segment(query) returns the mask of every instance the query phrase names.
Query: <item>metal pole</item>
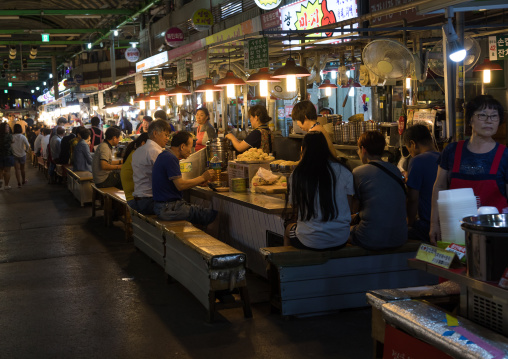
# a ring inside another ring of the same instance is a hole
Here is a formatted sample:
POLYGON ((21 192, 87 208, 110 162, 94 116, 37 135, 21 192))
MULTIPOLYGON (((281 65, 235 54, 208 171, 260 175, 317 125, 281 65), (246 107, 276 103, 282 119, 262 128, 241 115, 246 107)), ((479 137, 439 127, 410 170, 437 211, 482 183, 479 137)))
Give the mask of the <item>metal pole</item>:
POLYGON ((248 114, 248 97, 249 85, 244 85, 243 88, 243 102, 242 121, 242 126, 244 130, 246 130, 248 126, 248 122, 247 118, 248 114))
MULTIPOLYGON (((448 42, 446 36, 444 29, 442 32, 443 40, 443 55, 444 71, 445 99, 446 121, 446 133, 445 137, 452 137, 455 139, 456 135, 455 126, 455 72, 454 63, 448 58, 449 48, 448 42)), ((447 7, 445 16, 446 18, 453 17, 453 7, 447 7)))
POLYGON ((111 75, 111 79, 112 77, 111 83, 112 81, 112 86, 116 85, 116 73, 115 54, 115 49, 114 34, 112 31, 110 36, 111 38, 110 55, 111 75))
MULTIPOLYGON (((457 77, 456 86, 456 92, 455 111, 456 121, 455 119, 456 129, 456 140, 464 140, 464 113, 463 109, 464 101, 464 63, 463 61, 457 66, 456 79, 457 77)), ((464 12, 457 12, 456 17, 456 32, 458 36, 458 41, 462 44, 464 44, 464 12)))
POLYGON ((58 79, 57 66, 56 61, 56 57, 57 56, 53 55, 51 57, 52 66, 53 82, 54 94, 55 100, 59 98, 58 79))

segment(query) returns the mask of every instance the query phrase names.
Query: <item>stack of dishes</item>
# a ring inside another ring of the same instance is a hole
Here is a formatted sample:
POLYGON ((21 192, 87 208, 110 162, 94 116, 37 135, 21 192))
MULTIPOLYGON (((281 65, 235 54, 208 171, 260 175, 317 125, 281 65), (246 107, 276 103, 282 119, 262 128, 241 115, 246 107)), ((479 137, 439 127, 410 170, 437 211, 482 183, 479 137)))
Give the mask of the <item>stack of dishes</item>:
POLYGON ((455 189, 443 191, 440 191, 438 197, 438 207, 440 223, 441 235, 442 241, 464 245, 465 241, 464 233, 461 229, 461 222, 464 217, 476 215, 477 211, 477 202, 472 188, 464 188, 462 189, 455 189))

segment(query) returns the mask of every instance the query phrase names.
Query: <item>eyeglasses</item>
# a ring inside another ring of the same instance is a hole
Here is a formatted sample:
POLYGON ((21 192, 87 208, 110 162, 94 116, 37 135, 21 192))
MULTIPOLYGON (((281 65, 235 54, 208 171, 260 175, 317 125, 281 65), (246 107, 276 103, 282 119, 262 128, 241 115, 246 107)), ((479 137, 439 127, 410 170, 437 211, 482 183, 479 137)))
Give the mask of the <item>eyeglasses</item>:
POLYGON ((500 119, 498 114, 489 115, 482 113, 479 113, 475 114, 478 120, 484 122, 488 119, 492 122, 498 122, 499 120, 500 119))

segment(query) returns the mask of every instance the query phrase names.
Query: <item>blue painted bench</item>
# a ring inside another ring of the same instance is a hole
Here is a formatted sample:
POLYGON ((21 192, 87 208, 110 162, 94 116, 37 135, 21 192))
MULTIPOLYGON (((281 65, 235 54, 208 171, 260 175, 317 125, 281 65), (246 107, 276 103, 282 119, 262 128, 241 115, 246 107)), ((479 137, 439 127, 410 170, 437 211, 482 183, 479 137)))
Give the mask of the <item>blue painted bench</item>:
POLYGON ((436 277, 423 272, 409 268, 406 261, 410 258, 414 258, 421 242, 410 239, 406 244, 398 248, 380 251, 370 251, 356 246, 348 245, 340 250, 319 252, 297 249, 293 247, 269 247, 260 249, 268 265, 268 277, 270 284, 270 300, 272 308, 278 310, 284 316, 304 316, 317 315, 342 309, 362 307, 368 306, 365 295, 368 290, 395 288, 433 284, 437 283, 436 277))

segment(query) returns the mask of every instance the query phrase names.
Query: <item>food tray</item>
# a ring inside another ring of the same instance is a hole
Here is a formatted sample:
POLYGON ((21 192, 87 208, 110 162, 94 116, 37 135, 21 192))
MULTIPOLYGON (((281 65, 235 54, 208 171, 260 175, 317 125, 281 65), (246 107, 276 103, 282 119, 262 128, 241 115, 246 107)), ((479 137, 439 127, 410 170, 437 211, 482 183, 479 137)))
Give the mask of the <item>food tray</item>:
POLYGON ((262 161, 260 160, 253 160, 247 161, 237 160, 234 162, 242 164, 264 164, 273 162, 273 160, 262 161))

